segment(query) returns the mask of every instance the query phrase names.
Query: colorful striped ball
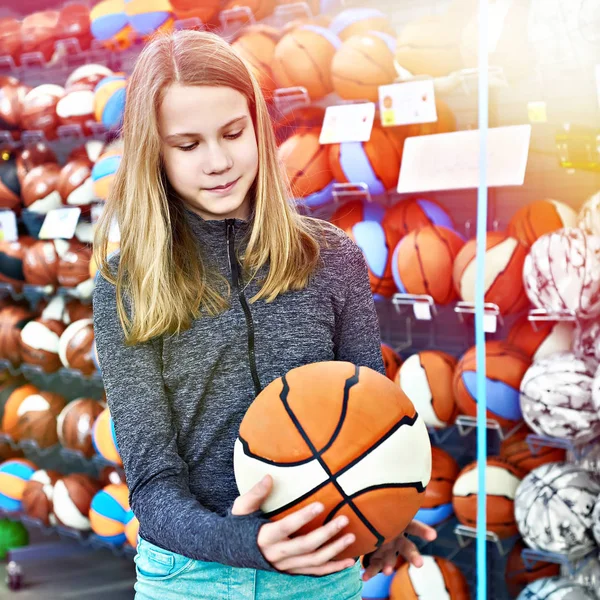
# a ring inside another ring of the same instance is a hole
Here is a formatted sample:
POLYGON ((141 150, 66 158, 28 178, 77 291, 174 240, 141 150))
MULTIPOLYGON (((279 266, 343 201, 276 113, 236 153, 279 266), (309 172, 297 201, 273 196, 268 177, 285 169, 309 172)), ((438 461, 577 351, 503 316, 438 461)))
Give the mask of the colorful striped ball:
POLYGON ((110 484, 98 492, 92 499, 89 515, 91 527, 95 534, 104 540, 118 546, 122 545, 126 540, 125 527, 130 509, 128 496, 129 492, 127 486, 123 483, 119 484, 110 484))
POLYGON ((97 198, 104 200, 108 198, 113 182, 114 176, 117 171, 122 159, 122 146, 118 145, 110 148, 99 157, 92 169, 91 176, 93 184, 94 193, 97 198))
POLYGON ((17 458, 4 461, 0 466, 0 509, 6 511, 11 512, 20 511, 22 507, 21 502, 25 485, 38 468, 35 464, 26 459, 17 458))
POLYGON ((90 26, 92 35, 98 40, 103 42, 106 47, 116 50, 123 50, 131 45, 132 29, 129 24, 128 17, 125 12, 125 4, 124 0, 103 0, 91 9, 90 16, 90 26))
POLYGON ((96 86, 94 90, 94 114, 96 121, 100 122, 108 129, 117 128, 121 126, 125 107, 127 80, 125 76, 120 74, 115 74, 102 79, 96 86))
POLYGON ((172 6, 168 0, 125 0, 125 12, 133 29, 141 35, 148 35, 154 32, 169 22, 172 17, 172 6))
POLYGON ((122 466, 122 461, 120 456, 114 428, 114 423, 110 415, 108 406, 98 417, 94 423, 92 434, 93 445, 96 452, 106 460, 114 464, 122 466))

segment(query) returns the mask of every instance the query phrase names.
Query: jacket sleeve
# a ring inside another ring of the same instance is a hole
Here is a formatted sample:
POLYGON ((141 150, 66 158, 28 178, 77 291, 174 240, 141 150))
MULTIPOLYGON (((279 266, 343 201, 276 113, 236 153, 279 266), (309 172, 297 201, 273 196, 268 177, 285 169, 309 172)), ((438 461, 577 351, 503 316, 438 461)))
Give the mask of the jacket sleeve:
POLYGON ((257 539, 260 526, 267 521, 259 511, 247 516, 218 515, 202 506, 191 493, 188 481, 188 466, 178 453, 177 433, 170 403, 163 380, 161 342, 156 341, 130 346, 125 345, 123 331, 117 314, 116 287, 98 273, 93 297, 94 327, 99 363, 129 490, 130 505, 140 524, 140 535, 148 541, 166 549, 197 560, 218 562, 230 566, 274 570, 258 548, 257 539))
POLYGON ((381 349, 381 334, 379 322, 370 286, 367 263, 362 252, 356 243, 340 230, 338 234, 341 238, 339 253, 339 275, 342 279, 341 284, 344 290, 343 302, 339 315, 336 319, 334 342, 335 356, 336 360, 347 361, 360 366, 366 366, 384 375, 386 374, 381 349))

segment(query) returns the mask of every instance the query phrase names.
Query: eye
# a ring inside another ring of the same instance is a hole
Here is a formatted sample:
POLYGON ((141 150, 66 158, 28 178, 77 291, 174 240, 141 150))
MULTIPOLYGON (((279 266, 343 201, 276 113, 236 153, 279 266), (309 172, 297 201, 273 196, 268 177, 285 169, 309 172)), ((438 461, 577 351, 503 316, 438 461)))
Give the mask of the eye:
POLYGON ((228 134, 224 136, 226 139, 231 140, 238 139, 242 134, 244 130, 243 129, 239 131, 234 133, 228 134))
POLYGON ((196 148, 198 144, 195 142, 192 144, 191 144, 184 146, 178 146, 177 148, 182 151, 190 151, 196 148))

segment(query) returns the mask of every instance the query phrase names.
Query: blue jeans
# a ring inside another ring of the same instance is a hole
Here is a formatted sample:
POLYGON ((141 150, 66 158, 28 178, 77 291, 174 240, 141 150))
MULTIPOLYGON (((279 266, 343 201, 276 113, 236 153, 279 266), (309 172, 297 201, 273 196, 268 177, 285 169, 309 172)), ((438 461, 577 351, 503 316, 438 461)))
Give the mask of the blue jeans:
POLYGON ((360 566, 358 562, 352 567, 331 575, 320 577, 293 576, 281 573, 225 566, 218 563, 194 560, 161 548, 139 537, 137 553, 134 559, 136 566, 135 600, 321 600, 361 600, 362 581, 360 577, 360 566))

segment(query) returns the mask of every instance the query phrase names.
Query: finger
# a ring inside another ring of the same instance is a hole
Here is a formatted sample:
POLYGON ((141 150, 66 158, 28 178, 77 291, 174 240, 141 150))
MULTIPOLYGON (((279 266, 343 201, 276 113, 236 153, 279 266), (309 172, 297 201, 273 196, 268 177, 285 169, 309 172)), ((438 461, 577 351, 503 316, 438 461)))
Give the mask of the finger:
POLYGON ((291 569, 311 567, 317 567, 327 563, 333 559, 355 541, 355 534, 347 534, 314 552, 310 554, 305 554, 297 556, 293 556, 276 564, 277 569, 286 571, 291 569))
POLYGON ((286 571, 289 573, 311 575, 326 575, 340 571, 354 566, 355 561, 352 559, 345 559, 347 560, 333 561, 317 567, 301 568, 293 569, 286 571))
POLYGON ((261 549, 272 546, 282 541, 288 541, 290 536, 312 520, 324 510, 323 504, 316 502, 296 511, 282 519, 274 522, 263 525, 259 531, 258 539, 258 543, 261 549))
POLYGON ((275 545, 271 549, 275 555, 275 561, 283 560, 285 558, 295 556, 307 555, 313 552, 322 546, 329 540, 339 533, 342 529, 348 525, 349 521, 346 516, 340 516, 329 523, 305 535, 288 540, 283 541, 275 545))
POLYGON ((394 568, 396 564, 398 555, 394 549, 390 549, 385 552, 383 559, 382 572, 386 575, 390 575, 394 572, 394 568))
POLYGON ((437 533, 435 529, 417 520, 413 520, 406 528, 405 533, 421 538, 427 541, 434 541, 437 537, 437 533))
POLYGON ((270 475, 267 475, 258 482, 249 490, 235 499, 232 509, 232 514, 237 516, 250 514, 260 509, 261 505, 270 493, 272 488, 272 479, 270 475))
POLYGON ((366 581, 371 578, 378 574, 381 570, 383 566, 382 556, 378 550, 377 556, 372 557, 370 562, 363 575, 363 581, 366 581))
POLYGON ((398 542, 397 547, 400 555, 408 562, 416 567, 421 567, 424 563, 423 559, 418 549, 414 543, 406 538, 404 538, 398 542))

